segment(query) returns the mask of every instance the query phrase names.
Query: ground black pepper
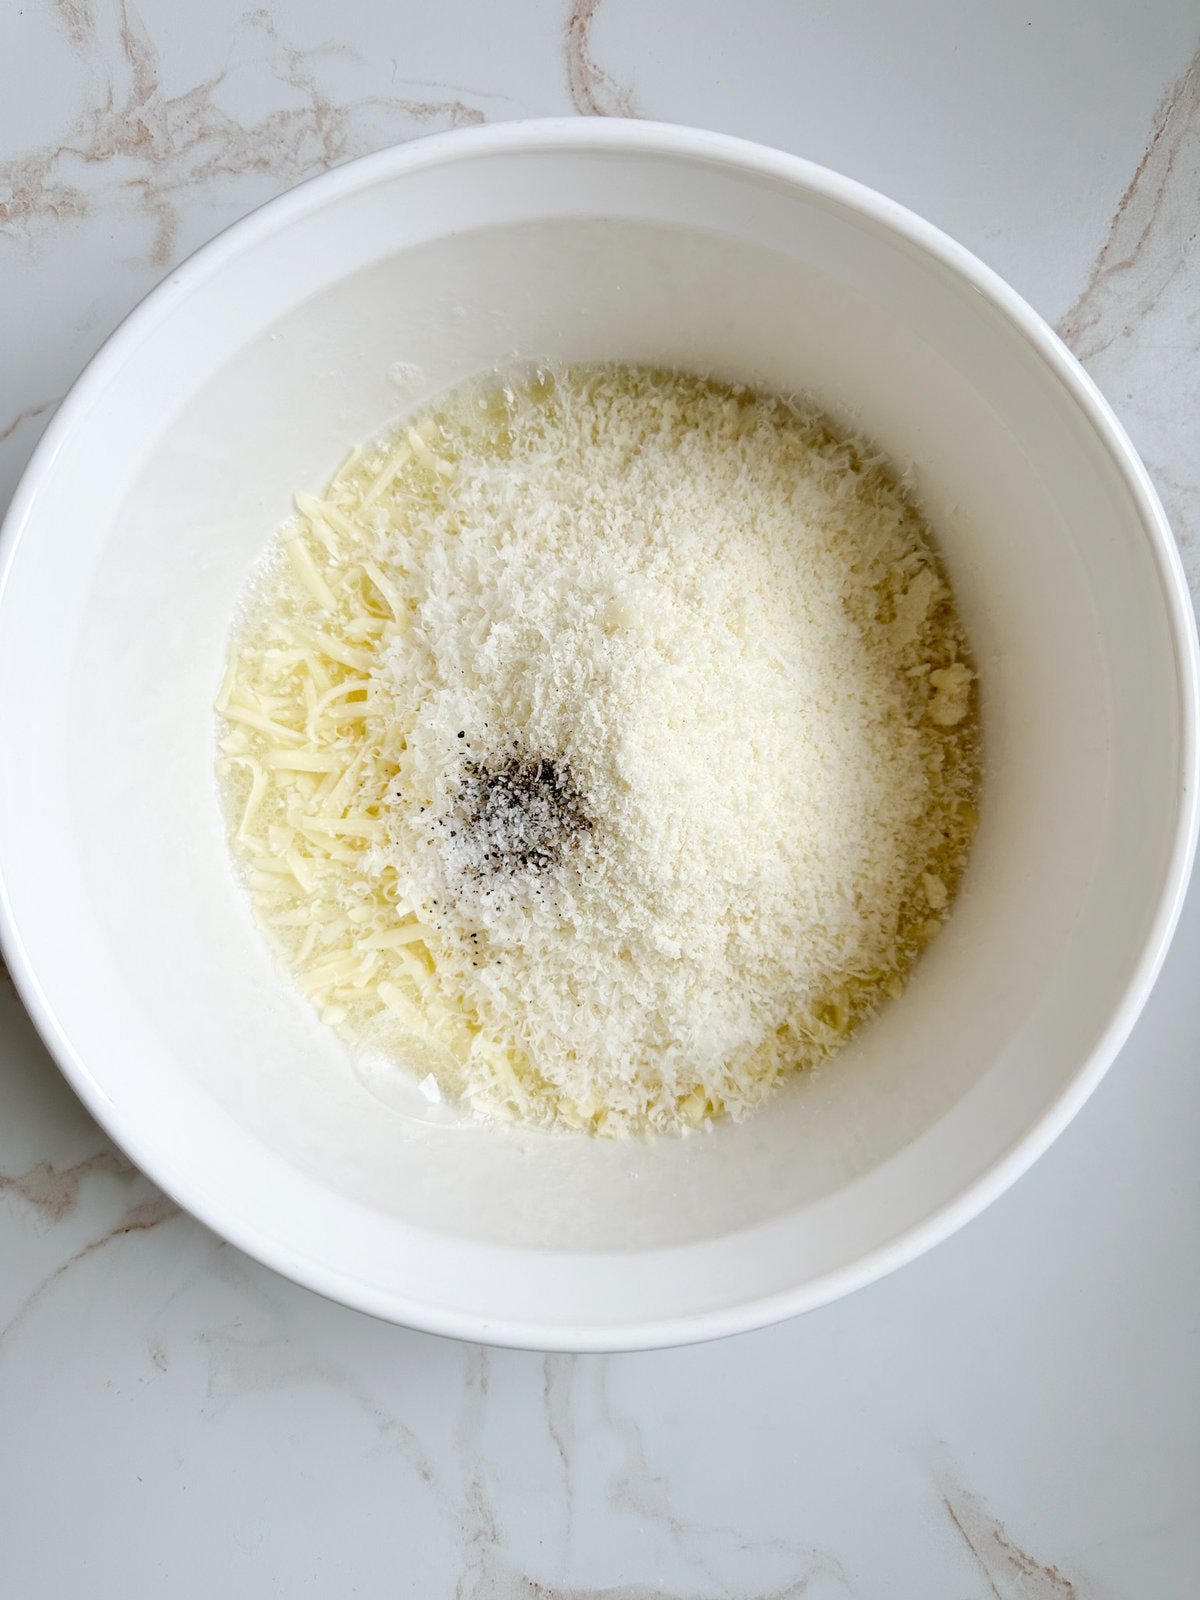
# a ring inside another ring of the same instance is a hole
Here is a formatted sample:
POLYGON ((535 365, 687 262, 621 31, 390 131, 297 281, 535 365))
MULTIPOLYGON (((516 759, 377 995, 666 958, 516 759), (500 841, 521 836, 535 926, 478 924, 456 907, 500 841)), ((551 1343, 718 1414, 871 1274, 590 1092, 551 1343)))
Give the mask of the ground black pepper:
MULTIPOLYGON (((439 819, 441 827, 466 847, 460 860, 464 877, 475 882, 541 873, 558 864, 593 826, 567 759, 504 751, 489 759, 464 761, 454 806, 439 819)), ((513 740, 513 750, 520 752, 519 740, 513 740)))

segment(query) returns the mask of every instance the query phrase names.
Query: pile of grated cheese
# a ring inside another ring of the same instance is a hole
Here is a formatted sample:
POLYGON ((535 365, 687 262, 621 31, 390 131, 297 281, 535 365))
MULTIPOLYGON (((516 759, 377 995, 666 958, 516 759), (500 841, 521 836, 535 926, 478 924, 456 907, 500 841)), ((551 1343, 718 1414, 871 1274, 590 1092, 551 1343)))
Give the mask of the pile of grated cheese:
POLYGON ((347 462, 321 499, 305 496, 252 589, 218 700, 232 839, 260 915, 324 1017, 361 1048, 386 1051, 479 1114, 611 1134, 684 1128, 754 1106, 778 1078, 829 1055, 883 999, 900 994, 911 964, 948 913, 974 830, 979 758, 973 670, 959 617, 927 528, 882 458, 798 404, 700 378, 633 367, 567 367, 461 388, 418 422, 347 462))

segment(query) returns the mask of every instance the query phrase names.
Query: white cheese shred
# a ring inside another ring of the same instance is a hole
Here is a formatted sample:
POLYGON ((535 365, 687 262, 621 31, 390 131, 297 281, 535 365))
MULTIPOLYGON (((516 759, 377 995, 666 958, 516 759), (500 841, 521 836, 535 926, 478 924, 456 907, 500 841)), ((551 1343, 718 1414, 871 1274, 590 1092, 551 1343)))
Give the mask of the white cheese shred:
POLYGON ((218 770, 229 808, 231 845, 261 919, 320 1016, 362 1051, 389 1053, 432 1102, 445 1097, 485 1116, 612 1135, 681 1129, 749 1110, 777 1080, 830 1054, 882 1002, 901 993, 912 963, 949 914, 975 826, 979 765, 975 675, 951 591, 928 529, 880 455, 798 404, 700 378, 638 368, 570 367, 465 387, 375 446, 353 452, 322 496, 305 495, 253 583, 218 694, 218 770))

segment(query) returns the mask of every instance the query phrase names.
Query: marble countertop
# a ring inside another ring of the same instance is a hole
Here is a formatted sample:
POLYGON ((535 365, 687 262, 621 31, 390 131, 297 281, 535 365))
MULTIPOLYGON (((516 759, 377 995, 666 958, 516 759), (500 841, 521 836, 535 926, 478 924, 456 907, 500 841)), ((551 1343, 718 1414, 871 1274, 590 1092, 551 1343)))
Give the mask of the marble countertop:
MULTIPOLYGON (((683 1600, 1191 1600, 1200 1567, 1200 1021, 1200 885, 1146 1014, 1100 1091, 1049 1155, 985 1216, 916 1264, 842 1303, 766 1332, 675 1353, 582 1358, 487 1351, 398 1330, 324 1302, 250 1261, 174 1208, 105 1139, 64 1085, 8 987, 0 997, 0 1600, 52 1597, 458 1597, 462 1600, 683 1600)), ((10 0, 0 13, 0 507, 65 388, 120 318, 180 258, 257 203, 332 163, 433 129, 533 114, 634 115, 705 125, 798 151, 874 185, 940 224, 997 268, 1056 325, 1114 402, 1158 483, 1194 579, 1200 579, 1200 18, 1193 0, 1057 0, 1020 9, 1008 0, 861 0, 522 0, 506 7, 477 0, 273 0, 254 10, 235 0, 10 0)))

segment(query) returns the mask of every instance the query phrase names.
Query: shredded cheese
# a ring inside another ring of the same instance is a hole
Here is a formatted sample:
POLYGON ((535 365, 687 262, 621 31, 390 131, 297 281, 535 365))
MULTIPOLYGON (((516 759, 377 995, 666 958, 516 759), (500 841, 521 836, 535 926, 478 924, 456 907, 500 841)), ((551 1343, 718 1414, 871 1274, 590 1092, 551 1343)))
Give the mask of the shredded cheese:
POLYGON ((800 406, 696 378, 631 368, 569 368, 489 387, 469 386, 377 447, 355 453, 321 497, 305 495, 253 587, 219 692, 219 769, 230 805, 231 839, 259 912, 322 1017, 361 1047, 388 1051, 439 1093, 488 1115, 608 1134, 684 1128, 750 1109, 779 1077, 829 1055, 882 1000, 900 993, 911 964, 948 915, 975 825, 979 761, 973 671, 951 592, 927 529, 881 457, 800 406))

